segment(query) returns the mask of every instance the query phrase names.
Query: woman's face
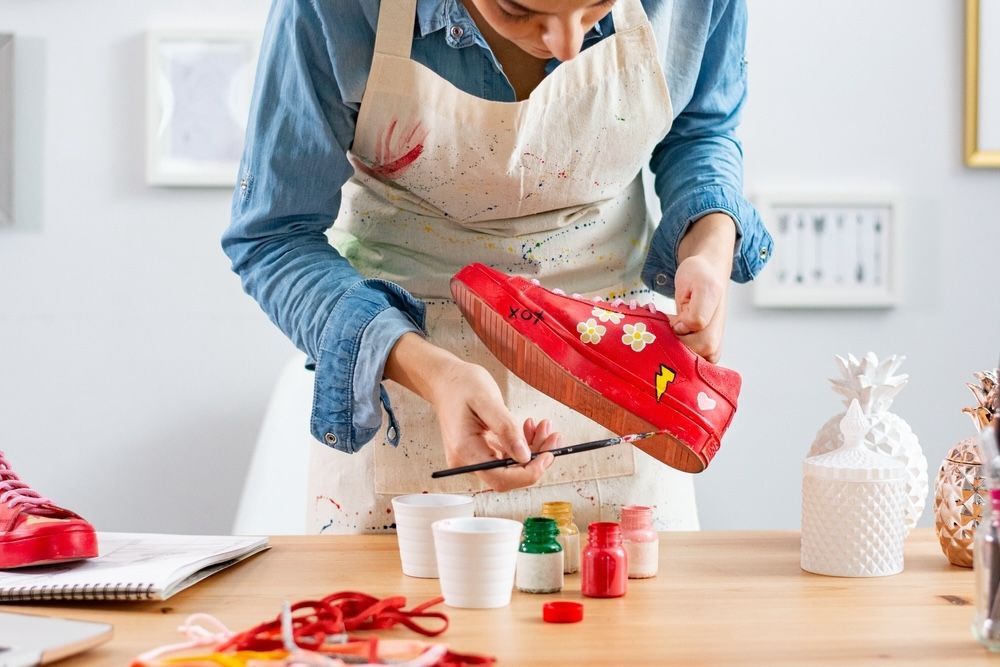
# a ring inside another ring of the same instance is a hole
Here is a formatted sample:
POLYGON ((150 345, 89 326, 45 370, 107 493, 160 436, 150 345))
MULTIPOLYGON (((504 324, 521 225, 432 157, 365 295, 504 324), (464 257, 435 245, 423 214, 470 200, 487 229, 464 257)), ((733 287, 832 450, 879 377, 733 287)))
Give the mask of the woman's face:
POLYGON ((584 35, 611 10, 615 0, 471 0, 477 10, 498 34, 532 56, 542 59, 556 58, 561 61, 570 60, 579 53, 584 35))

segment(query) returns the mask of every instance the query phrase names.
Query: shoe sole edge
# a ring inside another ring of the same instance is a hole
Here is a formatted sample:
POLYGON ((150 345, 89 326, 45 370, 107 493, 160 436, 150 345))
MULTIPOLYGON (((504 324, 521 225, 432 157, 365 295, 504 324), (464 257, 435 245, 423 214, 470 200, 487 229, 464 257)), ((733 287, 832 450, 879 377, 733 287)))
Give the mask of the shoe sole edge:
POLYGON ((98 556, 98 547, 96 535, 93 530, 79 528, 74 530, 50 531, 44 534, 26 535, 9 539, 0 539, 0 569, 13 569, 92 558, 98 556), (30 560, 26 561, 24 557, 27 552, 30 560))

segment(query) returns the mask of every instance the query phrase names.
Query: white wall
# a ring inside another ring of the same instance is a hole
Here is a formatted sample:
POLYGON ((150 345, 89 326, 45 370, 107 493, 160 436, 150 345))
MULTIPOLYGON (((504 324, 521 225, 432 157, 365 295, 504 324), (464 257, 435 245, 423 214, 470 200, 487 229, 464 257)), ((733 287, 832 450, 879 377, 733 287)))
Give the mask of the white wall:
MULTIPOLYGON (((0 0, 0 30, 18 33, 18 223, 0 231, 0 447, 31 484, 105 528, 211 532, 229 529, 254 438, 273 380, 293 349, 241 291, 217 243, 228 216, 229 192, 147 188, 143 176, 143 32, 152 28, 260 28, 267 10, 264 0, 157 0, 108 4, 75 0, 0 0)), ((815 432, 840 406, 827 384, 836 352, 904 353, 913 379, 896 403, 924 442, 933 471, 949 446, 973 431, 958 410, 972 399, 962 383, 997 360, 1000 311, 995 305, 1000 232, 1000 171, 972 171, 961 166, 962 20, 960 3, 852 0, 838 3, 751 0, 751 99, 744 122, 748 190, 895 188, 906 209, 905 299, 895 311, 768 312, 752 307, 749 288, 734 289, 725 362, 745 374, 741 411, 715 464, 697 480, 704 528, 797 528, 800 462, 815 432)))
MULTIPOLYGON (((751 91, 742 133, 745 145, 747 191, 891 189, 899 193, 905 213, 904 300, 894 311, 786 311, 754 309, 749 286, 734 291, 725 360, 744 374, 743 404, 716 463, 697 480, 703 526, 710 528, 798 528, 801 462, 818 428, 841 407, 826 379, 835 373, 833 353, 904 353, 911 382, 896 400, 894 411, 908 421, 922 441, 933 478, 950 445, 974 433, 969 418, 958 411, 974 400, 964 385, 973 372, 996 365, 1000 351, 1000 308, 997 289, 1000 270, 1000 170, 968 170, 961 163, 963 93, 963 3, 906 0, 825 3, 784 0, 751 0, 749 60, 751 91)), ((933 525, 930 502, 921 525, 933 525)))
POLYGON ((173 0, 109 3, 74 0, 0 1, 0 30, 17 33, 17 80, 18 220, 14 229, 0 229, 0 445, 20 474, 38 489, 107 529, 145 529, 210 532, 228 530, 268 391, 279 366, 294 350, 241 291, 218 242, 228 221, 229 191, 147 188, 144 181, 144 30, 177 27, 255 29, 263 25, 267 4, 262 0, 173 0))

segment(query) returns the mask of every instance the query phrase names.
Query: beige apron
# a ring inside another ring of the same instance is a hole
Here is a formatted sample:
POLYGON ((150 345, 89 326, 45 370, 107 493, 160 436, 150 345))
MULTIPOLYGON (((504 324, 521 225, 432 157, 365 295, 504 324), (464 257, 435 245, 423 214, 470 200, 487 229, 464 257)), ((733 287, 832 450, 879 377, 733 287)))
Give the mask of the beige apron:
MULTIPOLYGON (((551 72, 524 102, 498 103, 468 95, 410 57, 416 0, 382 0, 373 63, 359 113, 351 157, 356 176, 345 186, 340 215, 330 234, 331 242, 363 275, 391 280, 428 302, 427 331, 431 342, 490 370, 516 420, 550 418, 567 444, 606 437, 610 432, 528 386, 501 366, 469 329, 450 300, 449 279, 463 265, 476 261, 541 280, 546 286, 608 298, 660 299, 641 285, 639 273, 653 230, 639 173, 654 146, 669 131, 673 111, 651 28, 639 0, 619 0, 612 9, 616 32, 551 72)), ((433 410, 427 403, 393 382, 386 383, 402 436, 398 447, 374 441, 352 456, 312 443, 309 487, 310 527, 320 532, 366 532, 392 529, 390 497, 406 492, 474 492, 478 514, 519 518, 538 512, 542 501, 572 500, 580 526, 595 520, 617 520, 621 504, 655 505, 659 528, 696 529, 697 523, 691 478, 626 445, 557 459, 538 486, 505 493, 488 492, 474 474, 433 480, 430 472, 447 467, 433 410)))

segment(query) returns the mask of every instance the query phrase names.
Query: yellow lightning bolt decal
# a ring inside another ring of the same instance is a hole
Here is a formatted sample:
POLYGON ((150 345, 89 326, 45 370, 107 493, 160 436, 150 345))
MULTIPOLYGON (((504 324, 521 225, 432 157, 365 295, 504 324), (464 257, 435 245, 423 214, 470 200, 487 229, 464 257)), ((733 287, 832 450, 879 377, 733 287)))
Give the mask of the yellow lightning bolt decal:
POLYGON ((658 403, 666 390, 668 385, 676 379, 676 372, 662 364, 661 363, 659 371, 655 377, 656 393, 658 403))

